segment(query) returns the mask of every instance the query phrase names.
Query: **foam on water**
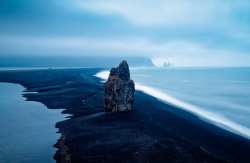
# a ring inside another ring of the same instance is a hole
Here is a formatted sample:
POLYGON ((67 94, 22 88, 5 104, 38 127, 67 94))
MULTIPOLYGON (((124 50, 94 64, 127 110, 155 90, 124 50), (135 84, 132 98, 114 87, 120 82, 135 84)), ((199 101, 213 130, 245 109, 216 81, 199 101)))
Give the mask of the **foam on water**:
MULTIPOLYGON (((192 113, 198 116, 202 119, 206 121, 222 128, 250 139, 250 129, 246 127, 231 121, 224 117, 205 110, 196 106, 190 104, 179 100, 172 97, 164 92, 161 91, 156 88, 151 87, 135 83, 135 89, 141 91, 154 97, 165 102, 166 103, 174 106, 180 109, 182 109, 192 113)), ((102 71, 98 73, 95 76, 105 80, 107 80, 109 75, 109 71, 102 71)))

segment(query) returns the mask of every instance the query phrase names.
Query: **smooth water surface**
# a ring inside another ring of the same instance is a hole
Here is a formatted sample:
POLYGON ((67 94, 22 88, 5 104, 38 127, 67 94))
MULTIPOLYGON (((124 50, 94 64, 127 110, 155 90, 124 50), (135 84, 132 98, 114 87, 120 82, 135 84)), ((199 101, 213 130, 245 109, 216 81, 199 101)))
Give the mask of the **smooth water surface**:
MULTIPOLYGON (((250 139, 250 68, 130 68, 131 77, 135 82, 136 90, 142 91, 178 108, 186 110, 197 115, 202 119, 223 128, 243 136, 250 139)), ((101 72, 95 75, 103 79, 107 79, 109 72, 105 71, 106 72, 101 72)))
POLYGON ((207 117, 216 122, 224 121, 225 125, 230 125, 224 127, 232 127, 233 130, 238 130, 249 137, 250 125, 250 68, 175 68, 171 69, 157 68, 145 68, 133 69, 132 67, 131 71, 132 77, 137 84, 149 86, 155 88, 161 92, 163 92, 178 100, 177 105, 183 103, 192 111, 206 114, 207 117))
POLYGON ((56 150, 53 146, 57 141, 60 135, 61 134, 55 133, 58 131, 55 127, 56 122, 60 121, 65 119, 65 115, 61 114, 61 110, 55 110, 47 109, 43 104, 36 102, 25 101, 25 97, 22 97, 22 91, 25 89, 21 85, 9 83, 0 83, 0 162, 43 162, 56 162, 53 160, 53 156, 56 150))

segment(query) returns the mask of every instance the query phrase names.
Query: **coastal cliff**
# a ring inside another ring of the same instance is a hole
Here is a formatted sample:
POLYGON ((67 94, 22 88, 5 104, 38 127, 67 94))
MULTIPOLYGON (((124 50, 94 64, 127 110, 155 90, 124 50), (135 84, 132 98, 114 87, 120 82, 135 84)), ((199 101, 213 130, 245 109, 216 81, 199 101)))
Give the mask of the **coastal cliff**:
POLYGON ((105 82, 103 86, 104 90, 104 111, 107 112, 117 112, 130 111, 133 109, 133 105, 135 86, 134 81, 130 79, 130 74, 129 67, 126 61, 122 61, 119 65, 118 67, 114 68, 111 69, 108 80, 105 82))

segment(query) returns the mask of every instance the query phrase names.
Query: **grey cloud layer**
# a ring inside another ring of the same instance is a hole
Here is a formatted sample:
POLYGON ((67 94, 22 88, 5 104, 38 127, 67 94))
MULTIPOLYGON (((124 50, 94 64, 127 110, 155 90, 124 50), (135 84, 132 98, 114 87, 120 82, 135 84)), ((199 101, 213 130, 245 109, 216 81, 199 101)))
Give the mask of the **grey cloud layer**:
POLYGON ((122 0, 118 1, 112 0, 103 1, 97 0, 49 0, 40 1, 18 0, 2 0, 0 3, 0 34, 1 38, 0 43, 0 55, 9 55, 18 54, 22 55, 30 53, 34 55, 70 55, 100 55, 143 55, 155 58, 165 58, 173 60, 179 65, 183 65, 185 60, 195 59, 199 60, 205 56, 208 66, 216 62, 212 59, 216 56, 221 56, 221 61, 224 57, 227 65, 234 64, 236 60, 238 65, 246 65, 245 60, 249 59, 250 47, 248 46, 250 42, 250 25, 249 14, 250 16, 249 2, 245 1, 216 1, 178 0, 180 1, 146 0, 142 1, 122 0), (239 57, 244 59, 239 61, 239 57))

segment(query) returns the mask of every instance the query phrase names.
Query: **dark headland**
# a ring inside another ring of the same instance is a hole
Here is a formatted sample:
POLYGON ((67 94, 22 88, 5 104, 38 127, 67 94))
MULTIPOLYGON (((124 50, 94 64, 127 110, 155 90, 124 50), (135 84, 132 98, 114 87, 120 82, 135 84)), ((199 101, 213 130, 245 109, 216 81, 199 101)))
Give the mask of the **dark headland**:
POLYGON ((250 162, 250 141, 244 138, 221 129, 213 125, 203 121, 194 115, 161 102, 154 98, 139 91, 135 91, 134 98, 134 109, 130 112, 115 113, 111 112, 104 112, 103 101, 103 84, 100 79, 92 75, 94 75, 102 69, 53 69, 4 71, 0 71, 0 82, 7 82, 18 83, 27 88, 27 92, 39 92, 34 94, 28 93, 23 95, 29 101, 37 101, 42 103, 50 109, 66 109, 62 112, 69 115, 69 119, 57 123, 56 126, 61 134, 60 138, 54 146, 58 149, 53 158, 58 162, 250 162))

